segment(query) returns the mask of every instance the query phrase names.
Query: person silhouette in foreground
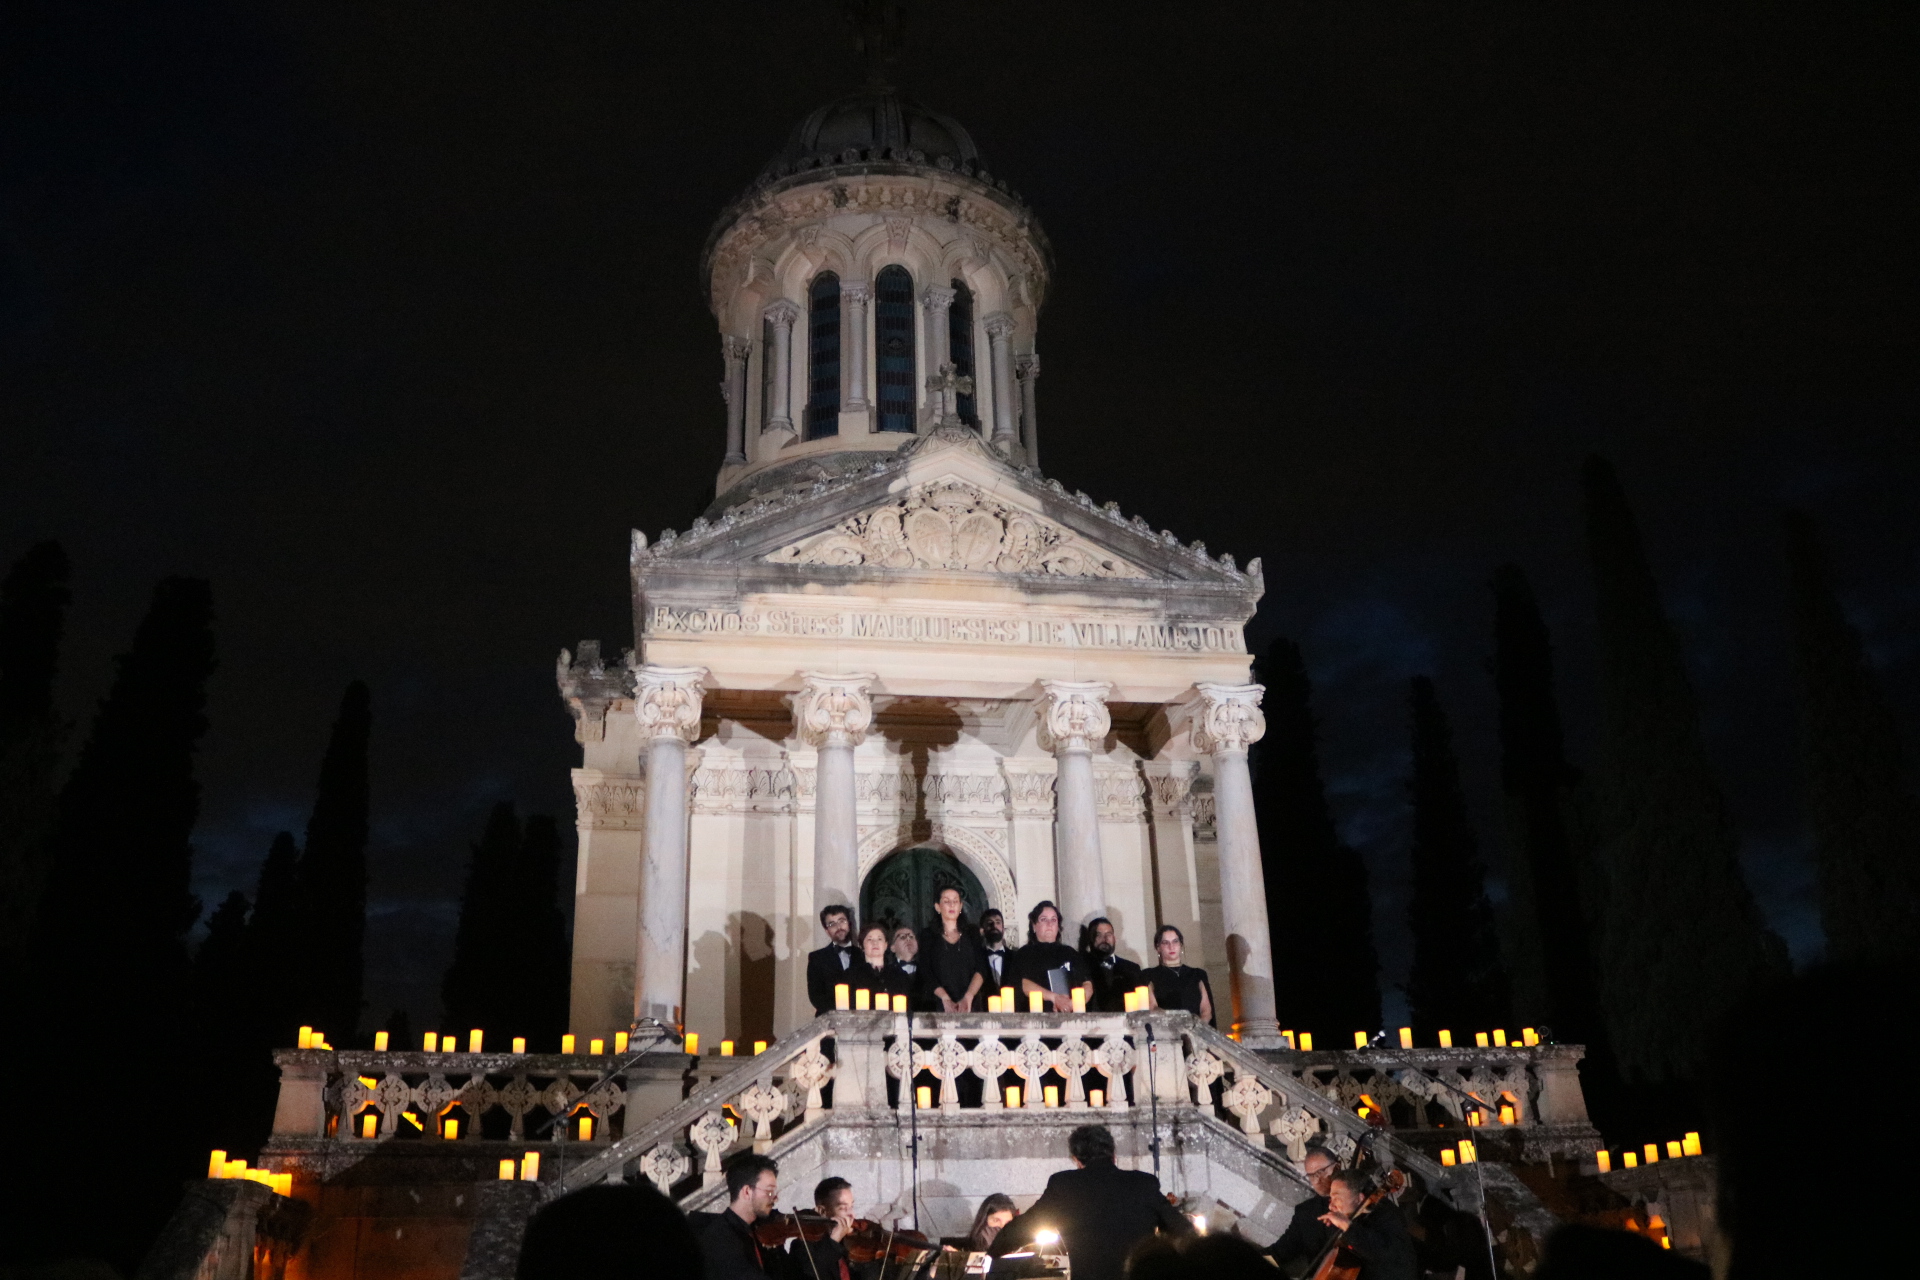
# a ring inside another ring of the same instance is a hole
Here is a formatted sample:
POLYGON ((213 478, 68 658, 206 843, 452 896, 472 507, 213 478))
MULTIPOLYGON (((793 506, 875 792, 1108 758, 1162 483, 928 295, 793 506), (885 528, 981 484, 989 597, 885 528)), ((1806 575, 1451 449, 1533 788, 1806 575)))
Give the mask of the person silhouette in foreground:
POLYGON ((1137 1243, 1159 1230, 1175 1236, 1191 1231, 1190 1223, 1164 1198, 1157 1178, 1151 1172, 1120 1170, 1114 1162, 1114 1137, 1104 1125, 1084 1125, 1071 1131, 1067 1149, 1077 1168, 1053 1174, 1042 1197, 999 1231, 989 1251, 997 1258, 1031 1244, 1042 1229, 1059 1233, 1060 1247, 1070 1258, 1074 1280, 1121 1280, 1125 1259, 1137 1243))
POLYGON ((703 1263, 697 1239, 680 1209, 647 1182, 614 1186, 594 1186, 565 1196, 541 1208, 527 1228, 516 1267, 516 1280, 635 1280, 655 1276, 701 1276, 703 1263))

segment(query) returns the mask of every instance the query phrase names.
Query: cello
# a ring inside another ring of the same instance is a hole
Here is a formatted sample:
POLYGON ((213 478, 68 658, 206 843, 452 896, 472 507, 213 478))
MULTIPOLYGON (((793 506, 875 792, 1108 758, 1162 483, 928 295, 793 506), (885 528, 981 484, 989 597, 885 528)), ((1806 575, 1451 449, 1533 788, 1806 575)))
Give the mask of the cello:
POLYGON ((1358 1263, 1342 1264, 1341 1256, 1351 1224, 1372 1211, 1381 1200, 1398 1195, 1407 1187, 1406 1175, 1400 1169, 1390 1169, 1375 1180, 1375 1186, 1370 1190, 1349 1220, 1349 1227, 1335 1234, 1306 1275, 1305 1280, 1358 1280, 1361 1268, 1358 1263))

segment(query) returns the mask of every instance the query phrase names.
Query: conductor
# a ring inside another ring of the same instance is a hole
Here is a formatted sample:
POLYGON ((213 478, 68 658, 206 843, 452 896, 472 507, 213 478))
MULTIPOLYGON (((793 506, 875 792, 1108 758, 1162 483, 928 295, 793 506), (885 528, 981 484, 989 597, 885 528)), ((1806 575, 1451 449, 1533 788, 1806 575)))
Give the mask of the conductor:
POLYGON ((1113 1134, 1103 1125, 1084 1125, 1073 1130, 1067 1146, 1077 1168, 1053 1174, 1043 1195, 1024 1213, 1002 1228, 989 1250, 997 1258, 1031 1243, 1042 1229, 1056 1231, 1070 1260, 1075 1280, 1122 1280, 1124 1262, 1133 1247, 1157 1229, 1181 1235, 1192 1227, 1163 1197, 1158 1180, 1152 1173, 1117 1169, 1113 1134))

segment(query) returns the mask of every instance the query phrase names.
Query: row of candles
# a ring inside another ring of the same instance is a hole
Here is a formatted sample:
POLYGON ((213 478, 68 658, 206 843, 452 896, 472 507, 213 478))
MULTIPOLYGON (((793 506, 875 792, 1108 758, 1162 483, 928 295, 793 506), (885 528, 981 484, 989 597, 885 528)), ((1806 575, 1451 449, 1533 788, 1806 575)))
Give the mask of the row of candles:
MULTIPOLYGON (((429 1032, 424 1033, 422 1047, 425 1052, 454 1053, 461 1052, 459 1039, 456 1033, 429 1032)), ((298 1048, 330 1050, 334 1047, 325 1042, 324 1034, 304 1025, 299 1031, 298 1048)), ((471 1029, 468 1034, 465 1052, 478 1055, 484 1051, 485 1035, 482 1029, 471 1029)), ((624 1054, 629 1048, 629 1033, 622 1031, 612 1036, 613 1054, 624 1054)), ((561 1054, 577 1054, 578 1037, 570 1033, 561 1037, 561 1054)), ((385 1052, 390 1049, 390 1034, 386 1031, 377 1031, 374 1037, 374 1051, 385 1052)), ((589 1055, 600 1056, 607 1053, 607 1039, 590 1038, 588 1050, 589 1055)), ((526 1037, 512 1037, 511 1053, 522 1056, 528 1052, 526 1037)))
POLYGON ((260 1183, 279 1195, 291 1197, 292 1173, 276 1173, 263 1169, 249 1168, 246 1159, 229 1159, 225 1149, 213 1149, 210 1153, 207 1175, 208 1179, 243 1179, 260 1183))
POLYGON ((540 1155, 539 1151, 528 1151, 517 1161, 512 1158, 501 1158, 498 1167, 498 1181, 513 1181, 518 1180, 534 1182, 539 1181, 540 1155))
MULTIPOLYGON (((1522 1028, 1519 1036, 1510 1038, 1509 1033, 1503 1029, 1474 1033, 1474 1044, 1476 1048, 1537 1047, 1540 1042, 1536 1030, 1531 1027, 1522 1028)), ((1283 1030, 1280 1034, 1292 1048, 1302 1052, 1310 1052, 1314 1049, 1312 1033, 1283 1030)), ((1397 1028, 1399 1048, 1415 1049, 1413 1030, 1409 1027, 1397 1028)), ((1366 1031, 1354 1031, 1353 1036, 1353 1048, 1366 1049, 1374 1039, 1366 1031)), ((1451 1030, 1442 1029, 1437 1032, 1438 1047, 1444 1049, 1456 1048, 1451 1030)))
MULTIPOLYGON (((921 1085, 915 1091, 916 1107, 921 1110, 929 1110, 935 1106, 933 1086, 921 1085)), ((1008 1109, 1018 1109, 1022 1106, 1023 1094, 1021 1086, 1007 1086, 1002 1091, 1004 1106, 1008 1109)), ((1042 1097, 1045 1108, 1057 1108, 1061 1105, 1059 1087, 1055 1085, 1044 1085, 1042 1097)), ((1087 1105, 1093 1109, 1102 1109, 1106 1104, 1106 1092, 1098 1088, 1087 1091, 1087 1105)))
MULTIPOLYGON (((834 985, 835 1009, 841 1011, 889 1011, 889 996, 885 993, 875 993, 865 988, 852 988, 850 984, 842 983, 834 985)), ((986 1013, 1014 1013, 1019 1011, 1015 988, 1003 985, 998 993, 988 995, 986 1013)), ((1124 994, 1124 1012, 1141 1012, 1149 1009, 1149 988, 1143 985, 1124 994)), ((1070 992, 1071 1009, 1077 1013, 1086 1013, 1086 992, 1084 987, 1076 987, 1070 992)), ((1046 995, 1038 991, 1027 992, 1029 1012, 1038 1014, 1045 1011, 1046 995)), ((907 1013, 907 996, 892 995, 890 1012, 907 1013)))
MULTIPOLYGON (((595 1120, 591 1114, 575 1114, 571 1127, 579 1141, 592 1141, 595 1129, 595 1120)), ((370 1109, 361 1113, 360 1137, 370 1140, 378 1137, 380 1120, 378 1113, 370 1109)), ((441 1138, 451 1141, 458 1140, 462 1132, 460 1117, 443 1115, 440 1121, 441 1138)), ((403 1112, 403 1117, 416 1128, 425 1130, 419 1119, 412 1111, 403 1112)))
MULTIPOLYGON (((1703 1154, 1699 1132, 1689 1131, 1679 1140, 1669 1140, 1664 1144, 1666 1158, 1679 1159, 1703 1154)), ((1661 1143, 1645 1143, 1641 1154, 1628 1150, 1622 1152, 1621 1167, 1627 1169, 1638 1168, 1644 1158, 1644 1164, 1653 1165, 1661 1159, 1661 1143)), ((1594 1153, 1598 1172, 1607 1173, 1613 1170, 1612 1154, 1605 1149, 1594 1153)))

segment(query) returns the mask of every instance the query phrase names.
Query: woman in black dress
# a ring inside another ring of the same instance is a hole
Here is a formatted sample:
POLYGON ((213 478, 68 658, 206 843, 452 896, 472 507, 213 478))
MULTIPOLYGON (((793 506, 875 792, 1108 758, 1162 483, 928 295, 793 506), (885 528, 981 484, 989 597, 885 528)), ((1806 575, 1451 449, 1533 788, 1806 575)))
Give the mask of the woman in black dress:
POLYGON ((984 983, 987 967, 984 950, 963 916, 963 897, 958 889, 948 885, 936 897, 936 920, 918 936, 917 947, 923 976, 922 989, 928 995, 934 1012, 972 1012, 975 998, 984 983))
POLYGON ((892 994, 907 994, 908 986, 903 976, 898 978, 890 971, 888 950, 889 932, 885 923, 870 920, 861 929, 858 941, 862 956, 853 962, 849 971, 849 985, 852 990, 868 990, 873 1009, 890 1009, 892 994))
POLYGON ((1159 964, 1146 970, 1154 1008, 1184 1010, 1210 1025, 1214 1025, 1214 1009, 1207 972, 1201 968, 1182 964, 1184 939, 1180 929, 1164 923, 1155 934, 1155 949, 1161 959, 1159 964))

